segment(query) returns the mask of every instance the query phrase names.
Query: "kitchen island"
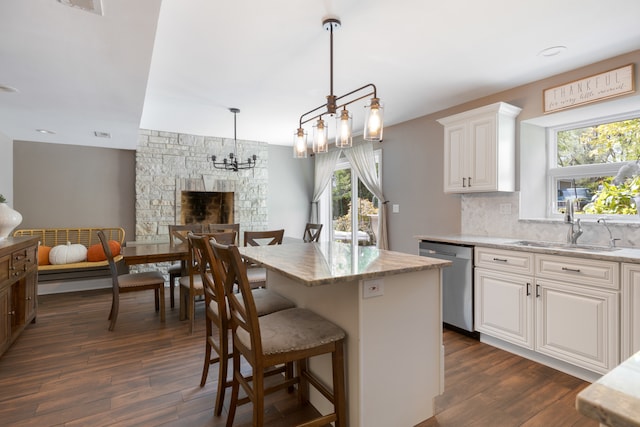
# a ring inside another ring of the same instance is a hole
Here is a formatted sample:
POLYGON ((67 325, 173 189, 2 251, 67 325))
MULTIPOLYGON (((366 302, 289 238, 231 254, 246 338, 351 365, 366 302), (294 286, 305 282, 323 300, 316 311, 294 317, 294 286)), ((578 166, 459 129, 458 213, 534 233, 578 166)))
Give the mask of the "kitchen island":
MULTIPOLYGON (((267 287, 294 301, 297 305, 311 310, 333 321, 346 331, 347 397, 349 426, 383 427, 394 426, 413 426, 434 415, 433 399, 444 391, 444 353, 442 343, 441 286, 441 269, 451 264, 447 261, 360 246, 354 251, 350 245, 332 242, 320 243, 296 243, 273 246, 245 247, 239 249, 244 257, 267 268, 267 287)), ((318 357, 310 361, 310 367, 331 384, 331 363, 329 357, 318 357)), ((330 413, 331 407, 320 394, 311 393, 311 402, 322 413, 330 413)))

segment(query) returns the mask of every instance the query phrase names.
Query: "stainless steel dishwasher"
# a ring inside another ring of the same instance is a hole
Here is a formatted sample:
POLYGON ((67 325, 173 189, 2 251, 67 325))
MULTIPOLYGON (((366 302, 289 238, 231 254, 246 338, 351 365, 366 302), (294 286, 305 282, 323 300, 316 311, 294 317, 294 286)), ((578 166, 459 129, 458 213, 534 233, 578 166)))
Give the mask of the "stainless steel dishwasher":
POLYGON ((443 269, 443 323, 470 333, 474 333, 473 320, 473 246, 458 245, 428 241, 421 241, 419 245, 420 255, 435 258, 448 260, 452 262, 452 266, 443 269))

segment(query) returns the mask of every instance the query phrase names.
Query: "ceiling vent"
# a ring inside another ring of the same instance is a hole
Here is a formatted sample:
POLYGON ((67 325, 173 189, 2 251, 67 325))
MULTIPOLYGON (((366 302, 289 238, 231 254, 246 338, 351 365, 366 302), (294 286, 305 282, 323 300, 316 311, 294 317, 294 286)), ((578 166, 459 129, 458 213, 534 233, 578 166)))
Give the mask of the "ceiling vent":
POLYGON ((93 13, 103 16, 102 4, 102 0, 56 0, 64 5, 76 8, 93 13))
POLYGON ((94 135, 97 137, 102 138, 111 138, 111 134, 108 132, 98 131, 94 131, 94 135))

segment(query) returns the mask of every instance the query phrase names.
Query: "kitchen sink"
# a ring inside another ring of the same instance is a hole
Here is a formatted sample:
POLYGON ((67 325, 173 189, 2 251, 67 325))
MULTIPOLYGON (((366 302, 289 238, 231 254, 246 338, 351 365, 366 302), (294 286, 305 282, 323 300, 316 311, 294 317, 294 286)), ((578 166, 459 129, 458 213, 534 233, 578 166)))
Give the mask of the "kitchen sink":
POLYGON ((587 245, 577 244, 571 244, 555 242, 532 241, 526 240, 516 241, 510 243, 518 246, 531 247, 543 248, 558 249, 562 249, 575 251, 594 252, 607 252, 616 251, 620 249, 620 248, 604 246, 587 245))

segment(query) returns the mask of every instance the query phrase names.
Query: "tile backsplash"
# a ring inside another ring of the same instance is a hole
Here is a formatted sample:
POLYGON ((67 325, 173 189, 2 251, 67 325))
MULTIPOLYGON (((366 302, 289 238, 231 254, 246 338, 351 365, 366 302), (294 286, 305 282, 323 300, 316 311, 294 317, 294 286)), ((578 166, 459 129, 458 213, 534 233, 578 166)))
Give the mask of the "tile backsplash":
MULTIPOLYGON (((519 213, 519 192, 512 193, 496 193, 466 194, 461 196, 461 233, 465 235, 472 235, 558 242, 565 242, 569 226, 560 219, 525 219, 521 220, 519 213)), ((620 238, 615 245, 623 247, 640 247, 640 215, 637 222, 626 223, 609 220, 608 224, 614 238, 620 238)), ((583 234, 578 242, 583 244, 604 245, 609 245, 609 235, 605 227, 594 220, 582 219, 583 234)))

